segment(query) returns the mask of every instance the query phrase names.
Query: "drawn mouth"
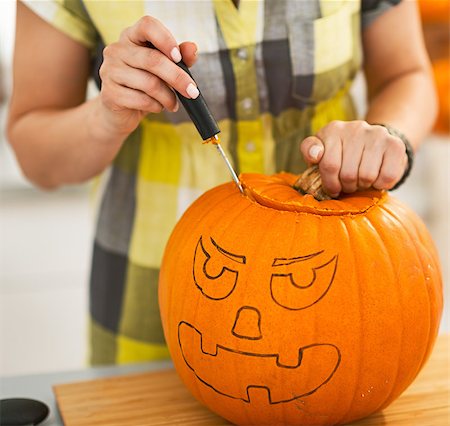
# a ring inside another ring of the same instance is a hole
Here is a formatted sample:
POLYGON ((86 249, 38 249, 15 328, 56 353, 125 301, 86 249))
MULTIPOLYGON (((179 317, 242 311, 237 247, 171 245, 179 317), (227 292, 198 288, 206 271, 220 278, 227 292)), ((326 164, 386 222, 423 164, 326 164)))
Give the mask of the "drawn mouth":
POLYGON ((216 345, 203 339, 202 333, 189 323, 183 321, 178 324, 178 337, 180 349, 187 366, 191 369, 199 381, 221 395, 249 403, 254 389, 265 389, 269 404, 289 402, 301 397, 305 397, 313 393, 330 381, 339 366, 341 359, 340 351, 334 344, 320 343, 299 347, 298 352, 298 362, 294 365, 287 365, 282 362, 280 354, 266 354, 245 352, 220 345, 216 345), (226 380, 226 389, 223 388, 223 378, 228 372, 233 368, 233 375, 237 380, 226 380))

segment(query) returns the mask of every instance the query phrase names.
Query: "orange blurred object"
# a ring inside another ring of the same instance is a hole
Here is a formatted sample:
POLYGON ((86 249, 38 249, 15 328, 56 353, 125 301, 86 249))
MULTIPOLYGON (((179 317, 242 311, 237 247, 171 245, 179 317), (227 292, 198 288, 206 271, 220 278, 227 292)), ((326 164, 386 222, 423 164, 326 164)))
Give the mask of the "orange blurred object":
POLYGON ((421 15, 424 22, 449 22, 450 8, 450 0, 419 0, 418 2, 421 15))
POLYGON ((443 133, 448 134, 450 131, 450 113, 449 108, 450 86, 450 62, 449 58, 450 46, 450 0, 419 0, 418 2, 422 19, 425 43, 432 63, 435 83, 438 95, 439 105, 439 113, 435 125, 434 131, 437 133, 443 133))
POLYGON ((449 133, 450 129, 450 112, 449 108, 450 88, 450 62, 449 58, 433 61, 433 69, 436 86, 438 92, 439 104, 439 111, 434 130, 438 133, 449 133))

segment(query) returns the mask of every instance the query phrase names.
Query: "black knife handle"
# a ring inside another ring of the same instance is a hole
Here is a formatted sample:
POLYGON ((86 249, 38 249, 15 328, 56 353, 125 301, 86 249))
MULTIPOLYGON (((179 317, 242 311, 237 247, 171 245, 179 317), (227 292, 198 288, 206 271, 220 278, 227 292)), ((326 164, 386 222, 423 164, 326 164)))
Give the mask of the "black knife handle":
MULTIPOLYGON (((212 115, 200 91, 198 98, 193 99, 185 97, 182 94, 175 90, 175 92, 198 131, 203 140, 209 139, 221 132, 216 121, 212 115)), ((189 69, 182 60, 176 64, 186 72, 195 81, 189 69)), ((151 48, 156 48, 149 42, 146 44, 151 48)), ((197 89, 201 90, 197 85, 197 89)))

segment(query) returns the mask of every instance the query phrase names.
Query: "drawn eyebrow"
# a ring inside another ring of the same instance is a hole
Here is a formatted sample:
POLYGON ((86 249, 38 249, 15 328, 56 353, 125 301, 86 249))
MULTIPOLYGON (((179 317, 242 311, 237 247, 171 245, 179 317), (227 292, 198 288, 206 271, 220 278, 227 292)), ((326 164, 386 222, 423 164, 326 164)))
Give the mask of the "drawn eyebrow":
POLYGON ((289 258, 275 258, 272 265, 273 267, 282 266, 286 266, 303 261, 305 261, 317 256, 323 253, 325 251, 323 250, 320 251, 312 254, 307 255, 289 258))
POLYGON ((224 249, 217 244, 211 236, 210 239, 212 243, 219 252, 231 260, 238 263, 245 264, 246 264, 246 257, 241 255, 237 255, 230 252, 224 249))

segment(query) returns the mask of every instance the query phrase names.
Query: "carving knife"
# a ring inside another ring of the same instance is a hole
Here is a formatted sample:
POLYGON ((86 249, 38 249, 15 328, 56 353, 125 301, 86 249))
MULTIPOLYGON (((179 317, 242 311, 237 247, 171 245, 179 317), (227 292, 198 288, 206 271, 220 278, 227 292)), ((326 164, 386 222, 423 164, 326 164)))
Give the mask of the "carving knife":
MULTIPOLYGON (((187 112, 204 142, 205 143, 211 142, 217 149, 225 163, 230 173, 232 178, 240 192, 244 194, 243 188, 236 173, 222 147, 220 143, 219 134, 220 130, 216 121, 210 111, 202 95, 199 87, 197 87, 200 92, 198 97, 194 99, 184 97, 184 96, 175 90, 177 96, 187 112)), ((192 77, 191 78, 195 81, 189 69, 182 60, 176 64, 192 77)), ((148 47, 155 48, 151 43, 148 43, 148 47)))
MULTIPOLYGON (((201 93, 196 99, 187 98, 175 91, 177 95, 197 129, 205 144, 206 143, 210 142, 215 145, 226 165, 231 175, 233 180, 241 193, 245 193, 236 173, 224 151, 220 143, 219 134, 220 130, 216 121, 210 111, 201 93)), ((190 75, 194 79, 188 68, 182 60, 176 64, 190 75)))

